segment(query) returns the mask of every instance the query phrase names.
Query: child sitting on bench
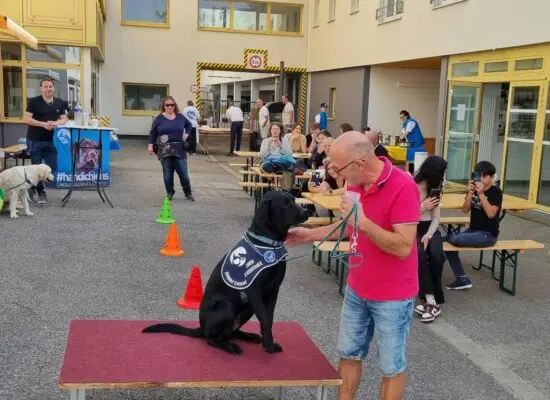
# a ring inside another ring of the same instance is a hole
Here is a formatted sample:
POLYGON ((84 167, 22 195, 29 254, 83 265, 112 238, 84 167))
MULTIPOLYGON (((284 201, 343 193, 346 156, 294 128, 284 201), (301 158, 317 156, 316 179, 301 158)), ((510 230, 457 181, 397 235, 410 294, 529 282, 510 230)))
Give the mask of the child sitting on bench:
MULTIPOLYGON (((468 187, 468 192, 462 207, 465 213, 470 212, 470 226, 466 231, 456 234, 447 235, 444 240, 458 247, 489 247, 496 243, 499 233, 499 219, 503 197, 501 189, 492 182, 496 172, 494 164, 487 161, 481 161, 476 166, 468 187)), ((472 288, 472 282, 465 272, 457 251, 450 251, 444 253, 455 276, 455 282, 445 287, 450 290, 460 290, 472 288)))

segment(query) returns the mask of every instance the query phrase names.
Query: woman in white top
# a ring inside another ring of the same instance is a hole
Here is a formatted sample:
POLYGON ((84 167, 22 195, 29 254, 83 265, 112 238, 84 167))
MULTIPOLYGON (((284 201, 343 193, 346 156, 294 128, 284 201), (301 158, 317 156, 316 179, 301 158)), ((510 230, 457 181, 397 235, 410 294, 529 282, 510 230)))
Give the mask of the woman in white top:
POLYGON ((439 204, 441 189, 447 166, 447 162, 439 156, 430 156, 423 163, 414 178, 420 191, 421 207, 421 215, 417 230, 417 237, 419 264, 419 296, 424 303, 415 307, 415 312, 420 315, 422 322, 431 322, 441 314, 440 305, 445 302, 442 284, 442 273, 445 260, 441 235, 438 229, 440 222, 440 208, 439 204))

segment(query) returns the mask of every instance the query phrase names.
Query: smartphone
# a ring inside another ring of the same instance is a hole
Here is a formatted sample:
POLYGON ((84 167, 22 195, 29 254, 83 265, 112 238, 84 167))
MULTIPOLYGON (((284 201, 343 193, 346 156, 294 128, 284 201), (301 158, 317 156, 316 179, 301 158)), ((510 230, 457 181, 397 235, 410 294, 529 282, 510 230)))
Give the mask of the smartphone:
POLYGON ((479 172, 472 172, 471 177, 471 179, 475 182, 480 182, 481 180, 481 173, 479 172))
POLYGON ((315 171, 312 174, 312 181, 315 186, 319 186, 320 182, 320 176, 319 172, 315 171))
POLYGON ((441 193, 441 189, 431 189, 429 198, 435 198, 440 199, 441 193))

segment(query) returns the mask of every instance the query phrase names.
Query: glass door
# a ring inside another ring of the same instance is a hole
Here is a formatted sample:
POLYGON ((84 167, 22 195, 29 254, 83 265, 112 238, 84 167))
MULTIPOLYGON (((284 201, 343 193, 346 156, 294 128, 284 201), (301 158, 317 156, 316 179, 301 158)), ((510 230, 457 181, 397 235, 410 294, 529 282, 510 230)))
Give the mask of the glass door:
POLYGON ((473 83, 451 82, 448 97, 447 119, 445 141, 445 149, 444 156, 448 163, 447 177, 449 181, 460 183, 467 183, 471 177, 471 173, 477 150, 477 143, 479 135, 479 127, 481 96, 481 84, 473 83))
POLYGON ((512 83, 510 89, 510 96, 507 120, 508 121, 504 151, 505 156, 502 171, 504 171, 503 184, 503 189, 506 194, 533 201, 536 200, 537 184, 531 185, 531 181, 538 183, 540 159, 540 143, 545 115, 544 100, 545 84, 541 82, 522 82, 520 83, 512 83))
POLYGON ((545 117, 544 132, 542 144, 542 158, 541 163, 539 184, 537 198, 537 204, 547 207, 550 207, 550 86, 549 91, 545 113, 545 117))

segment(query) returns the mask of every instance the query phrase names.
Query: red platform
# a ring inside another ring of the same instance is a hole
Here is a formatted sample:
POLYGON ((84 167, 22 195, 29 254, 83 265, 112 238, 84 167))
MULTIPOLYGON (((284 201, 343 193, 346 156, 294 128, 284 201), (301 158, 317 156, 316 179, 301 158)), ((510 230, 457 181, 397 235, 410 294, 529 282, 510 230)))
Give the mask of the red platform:
MULTIPOLYGON (((175 322, 190 327, 196 327, 199 322, 179 321, 73 320, 70 326, 64 359, 59 379, 59 385, 62 389, 77 390, 100 388, 193 387, 307 386, 340 385, 341 380, 337 372, 298 323, 290 322, 278 322, 273 325, 274 339, 283 346, 283 352, 275 354, 265 353, 260 345, 236 341, 243 350, 242 356, 233 356, 207 345, 204 339, 197 339, 169 334, 144 334, 140 331, 147 326, 161 322, 175 322)), ((259 332, 259 323, 250 321, 243 330, 251 332, 259 332)))

